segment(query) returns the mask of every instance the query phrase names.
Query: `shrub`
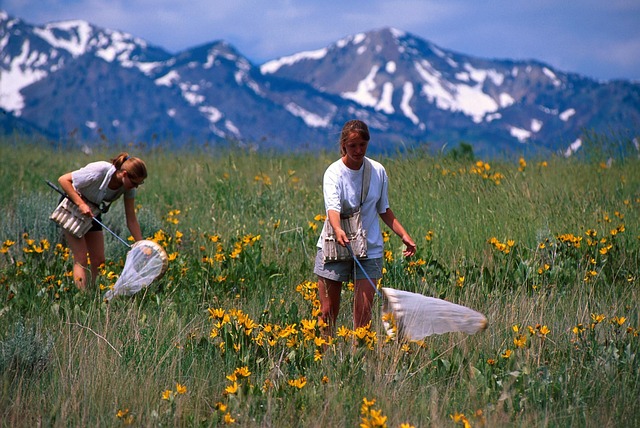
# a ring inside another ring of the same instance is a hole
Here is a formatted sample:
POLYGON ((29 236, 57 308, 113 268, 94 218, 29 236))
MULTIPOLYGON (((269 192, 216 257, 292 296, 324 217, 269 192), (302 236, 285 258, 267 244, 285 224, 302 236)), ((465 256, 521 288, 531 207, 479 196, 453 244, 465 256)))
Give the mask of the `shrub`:
POLYGON ((0 372, 4 374, 8 371, 13 371, 27 373, 39 373, 45 369, 50 358, 50 354, 53 347, 53 339, 51 335, 43 333, 40 327, 32 325, 28 327, 23 320, 19 320, 7 331, 6 336, 0 343, 0 372))

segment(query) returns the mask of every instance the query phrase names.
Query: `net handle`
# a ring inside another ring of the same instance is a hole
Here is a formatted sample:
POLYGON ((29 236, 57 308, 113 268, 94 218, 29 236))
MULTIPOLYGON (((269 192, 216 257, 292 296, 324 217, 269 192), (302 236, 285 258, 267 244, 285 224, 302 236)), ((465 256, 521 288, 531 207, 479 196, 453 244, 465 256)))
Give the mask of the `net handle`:
MULTIPOLYGON (((102 222, 99 220, 94 216, 92 216, 93 221, 94 221, 109 232, 127 247, 130 248, 132 246, 125 241, 102 222)), ((53 189, 59 193, 64 197, 68 198, 68 195, 54 184, 48 180, 45 180, 48 185, 53 189)))
MULTIPOLYGON (((378 289, 373 281, 369 276, 360 262, 356 257, 349 242, 346 243, 346 248, 347 248, 351 256, 360 268, 366 278, 367 279, 374 290, 379 297, 383 298, 382 294, 378 289)), ((355 281, 355 274, 356 270, 354 268, 354 283, 355 281)))

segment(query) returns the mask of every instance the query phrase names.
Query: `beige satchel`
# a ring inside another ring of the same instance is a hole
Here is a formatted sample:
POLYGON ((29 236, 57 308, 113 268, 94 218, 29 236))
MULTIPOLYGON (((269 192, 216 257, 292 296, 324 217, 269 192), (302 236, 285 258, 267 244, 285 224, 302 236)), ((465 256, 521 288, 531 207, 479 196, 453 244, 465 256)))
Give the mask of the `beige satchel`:
MULTIPOLYGON (((364 164, 360 206, 356 209, 349 212, 340 214, 340 220, 341 228, 344 230, 351 245, 352 251, 357 259, 362 259, 367 258, 367 232, 362 228, 361 208, 368 194, 371 174, 371 166, 366 158, 364 164)), ((321 242, 324 262, 343 261, 347 261, 354 260, 350 252, 336 241, 335 232, 327 217, 323 226, 321 242)))
MULTIPOLYGON (((350 215, 346 216, 341 215, 340 221, 342 228, 345 232, 353 250, 355 257, 359 259, 367 258, 367 240, 366 231, 362 228, 361 213, 360 208, 350 215)), ((347 248, 342 246, 336 240, 335 233, 327 218, 323 228, 323 234, 324 238, 322 242, 323 257, 325 262, 352 260, 353 258, 347 248)))
MULTIPOLYGON (((60 226, 63 230, 67 231, 78 238, 82 238, 92 226, 92 217, 84 215, 79 211, 79 207, 65 196, 50 216, 51 220, 60 226)), ((99 212, 98 207, 89 202, 85 201, 89 206, 94 214, 95 213, 99 212)))

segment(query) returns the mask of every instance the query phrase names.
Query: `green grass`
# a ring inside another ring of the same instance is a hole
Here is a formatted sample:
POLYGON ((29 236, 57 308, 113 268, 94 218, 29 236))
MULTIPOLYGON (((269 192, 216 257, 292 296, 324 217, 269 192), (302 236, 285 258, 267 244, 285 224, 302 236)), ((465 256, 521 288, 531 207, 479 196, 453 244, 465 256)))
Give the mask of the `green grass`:
MULTIPOLYGON (((418 254, 411 260, 402 260, 400 239, 389 236, 383 285, 434 296, 471 307, 487 315, 489 329, 472 336, 456 333, 430 337, 417 344, 386 340, 376 299, 372 329, 356 340, 351 329, 351 291, 345 287, 340 321, 350 337, 339 336, 327 349, 314 343, 315 278, 312 263, 324 209, 321 190, 322 174, 336 154, 268 155, 230 151, 176 152, 125 148, 146 160, 150 175, 138 192, 138 214, 144 235, 160 242, 172 259, 164 277, 137 295, 103 302, 104 288, 113 284, 125 261, 126 247, 106 233, 107 261, 95 290, 80 294, 68 274, 72 265, 58 229, 47 219, 59 198, 44 182, 89 162, 114 156, 120 149, 103 148, 90 155, 13 141, 0 144, 0 229, 0 420, 4 426, 119 426, 220 426, 232 421, 239 426, 430 426, 543 426, 635 426, 640 424, 639 302, 640 268, 640 163, 637 158, 616 158, 609 168, 599 153, 579 159, 527 159, 525 168, 514 162, 469 160, 413 154, 381 159, 389 174, 391 207, 418 244, 418 254), (218 308, 228 319, 212 316, 218 308)), ((122 204, 117 202, 103 220, 120 236, 127 237, 122 204)))

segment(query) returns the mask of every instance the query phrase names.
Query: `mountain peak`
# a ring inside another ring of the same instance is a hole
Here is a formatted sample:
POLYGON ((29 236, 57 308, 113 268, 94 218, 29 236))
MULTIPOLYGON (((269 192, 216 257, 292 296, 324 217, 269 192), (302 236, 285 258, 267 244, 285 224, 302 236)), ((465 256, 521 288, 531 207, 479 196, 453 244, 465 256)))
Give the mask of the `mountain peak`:
POLYGON ((376 136, 371 151, 392 151, 428 142, 433 149, 465 140, 473 144, 476 154, 544 150, 564 151, 584 130, 628 129, 640 122, 640 87, 627 82, 605 83, 556 70, 551 66, 535 61, 489 60, 454 52, 391 26, 350 35, 319 49, 301 52, 270 61, 258 68, 226 41, 220 39, 173 54, 126 33, 97 27, 84 21, 72 20, 33 26, 0 11, 0 70, 2 77, 0 104, 12 117, 6 123, 31 122, 33 127, 63 138, 76 128, 75 138, 95 138, 98 127, 109 137, 118 140, 170 138, 178 143, 193 139, 288 150, 325 146, 327 136, 338 132, 345 121, 355 117, 366 121, 376 136))

